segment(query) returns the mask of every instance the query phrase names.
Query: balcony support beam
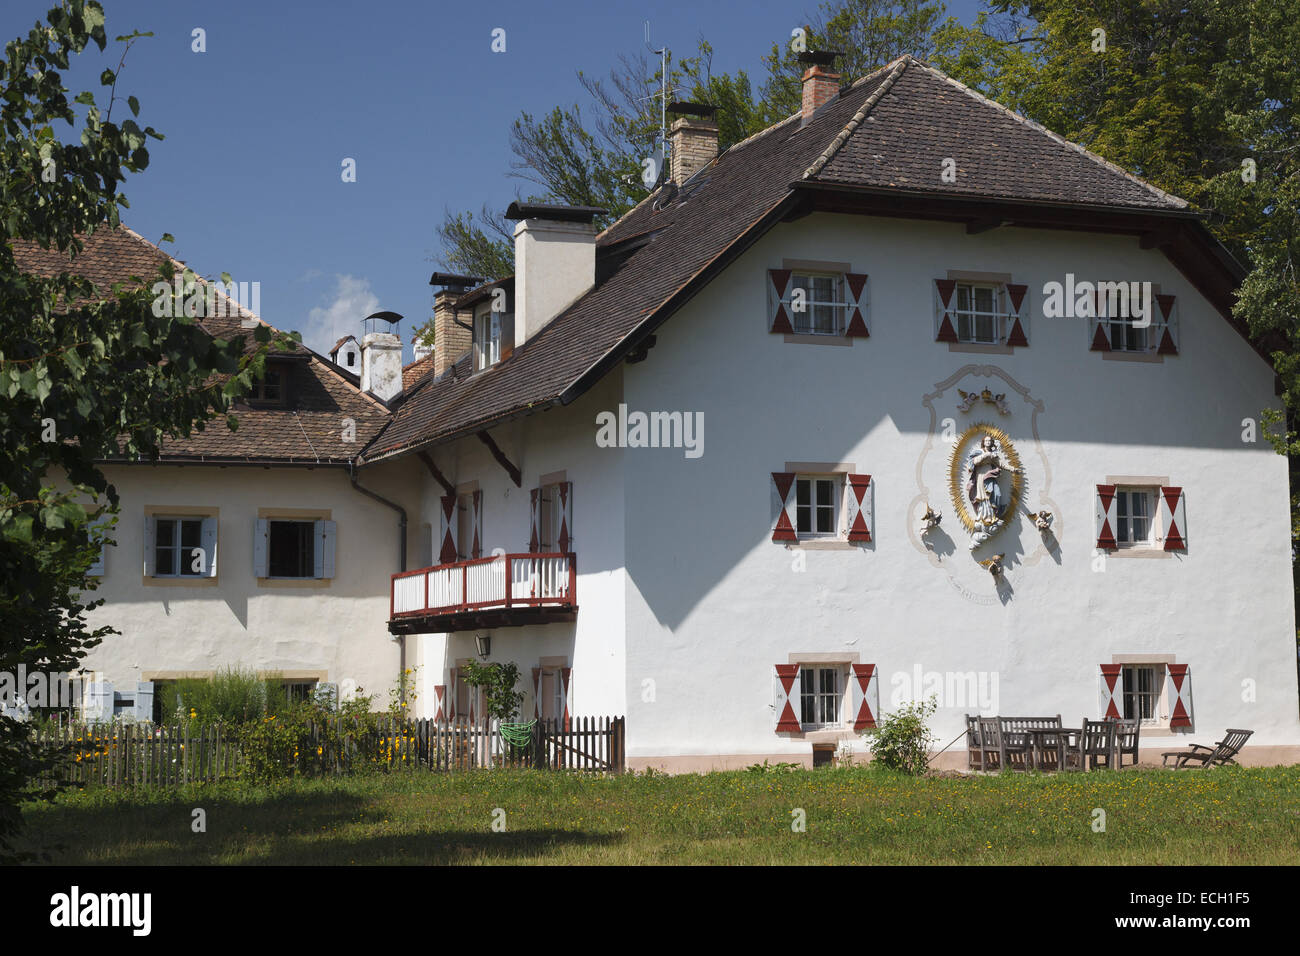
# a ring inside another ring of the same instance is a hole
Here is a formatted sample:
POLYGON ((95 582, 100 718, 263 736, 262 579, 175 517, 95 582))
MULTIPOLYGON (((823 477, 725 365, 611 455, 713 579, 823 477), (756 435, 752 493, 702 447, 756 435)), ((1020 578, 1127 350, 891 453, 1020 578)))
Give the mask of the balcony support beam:
POLYGON ((426 451, 421 451, 416 455, 425 465, 430 472, 433 478, 441 485, 448 495, 455 495, 456 491, 455 486, 449 482, 437 467, 426 451))
POLYGON ((477 431, 477 436, 489 450, 495 459, 507 472, 509 476, 517 487, 522 487, 522 479, 521 470, 509 460, 486 430, 477 431))

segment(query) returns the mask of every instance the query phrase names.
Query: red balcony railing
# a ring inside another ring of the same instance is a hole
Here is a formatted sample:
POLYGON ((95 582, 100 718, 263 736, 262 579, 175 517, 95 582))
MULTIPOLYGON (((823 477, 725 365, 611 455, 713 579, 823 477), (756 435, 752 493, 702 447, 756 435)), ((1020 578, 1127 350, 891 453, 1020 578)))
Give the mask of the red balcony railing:
MULTIPOLYGON (((576 608, 576 558, 574 553, 509 553, 430 567, 392 575, 390 619, 395 622, 413 618, 482 614, 486 612, 549 608, 571 610, 576 608)), ((508 618, 494 615, 500 625, 512 623, 508 618)), ((518 623, 526 623, 522 615, 518 623)))

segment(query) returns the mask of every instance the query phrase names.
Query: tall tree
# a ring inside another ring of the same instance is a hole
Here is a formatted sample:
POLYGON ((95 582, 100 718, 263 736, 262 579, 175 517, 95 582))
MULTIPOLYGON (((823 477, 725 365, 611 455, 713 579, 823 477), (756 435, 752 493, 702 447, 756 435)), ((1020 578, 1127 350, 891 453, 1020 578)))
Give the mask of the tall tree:
MULTIPOLYGON (((111 630, 90 627, 85 613, 103 602, 91 599, 96 580, 85 575, 107 532, 93 527, 90 519, 112 514, 119 499, 97 463, 117 454, 155 458, 165 437, 187 434, 214 415, 228 411, 231 396, 245 393, 262 368, 265 345, 245 351, 243 339, 227 342, 211 338, 171 295, 155 296, 150 289, 153 279, 172 279, 171 269, 105 290, 76 275, 85 235, 116 226, 127 198, 119 191, 127 175, 144 170, 150 162, 146 142, 162 136, 136 122, 138 100, 117 93, 117 72, 105 69, 100 80, 108 92, 102 108, 90 91, 71 96, 59 72, 90 44, 106 49, 105 12, 95 0, 63 0, 25 35, 8 43, 0 69, 0 150, 5 162, 0 207, 0 403, 0 622, 0 672, 69 672, 111 630), (23 274, 15 259, 13 243, 30 243, 67 254, 68 268, 55 278, 23 274), (114 122, 113 111, 126 107, 133 117, 114 122)), ((11 855, 19 823, 18 803, 33 776, 53 759, 36 748, 27 723, 0 716, 0 859, 11 855)), ((196 276, 183 275, 184 299, 195 289, 196 276)), ((143 33, 116 38, 127 46, 143 33)), ((262 326, 256 336, 264 344, 270 331, 262 326)))

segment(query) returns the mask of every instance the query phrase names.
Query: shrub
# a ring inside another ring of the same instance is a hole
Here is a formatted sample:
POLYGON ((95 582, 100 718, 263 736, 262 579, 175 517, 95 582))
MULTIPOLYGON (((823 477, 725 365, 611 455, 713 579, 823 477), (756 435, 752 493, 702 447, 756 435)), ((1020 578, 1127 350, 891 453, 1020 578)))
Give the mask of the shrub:
POLYGON ((884 767, 915 775, 923 774, 927 768, 929 748, 937 740, 931 733, 927 722, 937 709, 937 699, 932 697, 929 701, 907 704, 882 718, 877 728, 866 732, 866 740, 872 751, 874 761, 884 767))
POLYGON ((228 667, 210 678, 181 679, 164 688, 163 713, 168 716, 175 714, 199 727, 217 723, 231 725, 288 712, 289 702, 283 684, 276 677, 259 677, 256 673, 228 667))

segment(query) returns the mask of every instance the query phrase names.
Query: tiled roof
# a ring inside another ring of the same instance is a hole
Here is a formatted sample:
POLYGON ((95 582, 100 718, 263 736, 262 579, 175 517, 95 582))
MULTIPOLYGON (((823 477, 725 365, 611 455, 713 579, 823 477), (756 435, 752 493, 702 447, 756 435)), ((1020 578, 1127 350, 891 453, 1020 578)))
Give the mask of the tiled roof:
POLYGON ((403 368, 402 377, 403 391, 410 390, 413 385, 432 372, 434 368, 434 353, 431 352, 403 368))
MULTIPOLYGON (((271 357, 282 356, 288 377, 294 409, 255 408, 241 402, 233 409, 240 426, 232 432, 221 417, 214 420, 188 438, 169 440, 163 445, 163 460, 214 461, 272 460, 291 462, 347 463, 381 430, 391 414, 383 404, 360 392, 354 379, 311 350, 301 346, 290 352, 270 352, 271 357), (349 419, 355 424, 355 441, 345 441, 350 436, 349 419)), ((67 255, 20 241, 12 244, 17 265, 29 274, 54 275, 64 270, 89 279, 97 288, 107 290, 114 282, 153 281, 160 266, 169 259, 168 255, 128 228, 102 229, 85 238, 83 252, 71 263, 67 255)), ((229 300, 228 316, 204 318, 200 324, 214 336, 227 339, 245 336, 247 352, 258 347, 246 323, 267 324, 229 300)))
POLYGON ((672 310, 729 255, 737 253, 775 222, 793 196, 793 184, 872 186, 899 192, 947 192, 969 198, 1033 200, 1071 206, 1112 206, 1186 215, 1186 204, 977 94, 911 57, 903 57, 843 90, 804 125, 797 114, 731 148, 673 193, 671 185, 654 193, 598 237, 597 268, 628 246, 636 248, 621 265, 496 367, 473 375, 459 368, 416 390, 396 409, 392 422, 362 456, 371 461, 463 435, 538 407, 573 398, 629 346, 634 333, 672 310), (947 156, 957 160, 958 182, 945 187, 938 175, 947 156))

